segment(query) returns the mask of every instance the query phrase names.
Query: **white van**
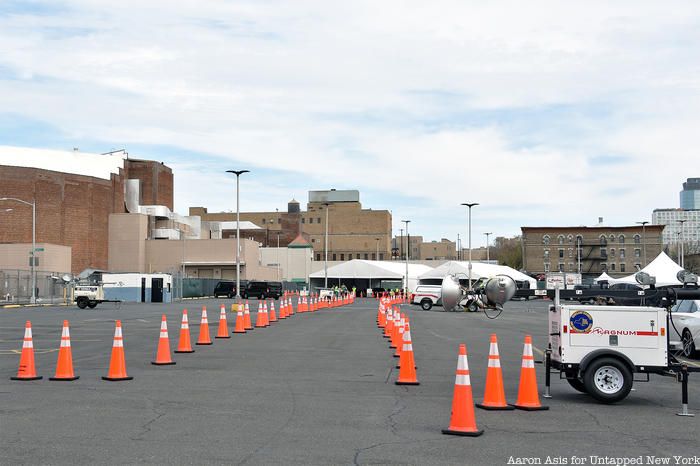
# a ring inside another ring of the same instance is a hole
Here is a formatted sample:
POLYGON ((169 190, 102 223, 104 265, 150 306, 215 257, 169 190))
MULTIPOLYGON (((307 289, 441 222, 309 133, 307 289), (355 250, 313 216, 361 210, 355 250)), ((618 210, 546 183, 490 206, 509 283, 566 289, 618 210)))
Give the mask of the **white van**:
POLYGON ((435 305, 442 305, 441 298, 441 285, 418 285, 412 296, 411 304, 419 304, 423 310, 430 310, 435 305))

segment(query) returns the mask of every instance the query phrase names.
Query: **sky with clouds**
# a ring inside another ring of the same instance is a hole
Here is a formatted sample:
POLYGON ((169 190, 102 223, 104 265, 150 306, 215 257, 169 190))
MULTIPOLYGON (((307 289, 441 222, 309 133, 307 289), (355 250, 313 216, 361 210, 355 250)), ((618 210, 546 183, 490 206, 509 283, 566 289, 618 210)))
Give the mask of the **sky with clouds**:
POLYGON ((293 196, 305 204, 310 189, 359 189, 364 208, 391 209, 396 233, 402 219, 412 219, 411 231, 431 239, 464 237, 466 214, 461 202, 480 202, 473 212, 474 245, 480 245, 487 230, 498 236, 518 234, 520 225, 591 225, 601 216, 611 225, 650 219, 654 207, 678 207, 678 193, 686 177, 700 176, 700 2, 650 1, 366 1, 60 0, 0 0, 0 144, 104 152, 125 147, 133 157, 159 159, 174 169, 176 210, 185 214, 189 206, 202 205, 214 211, 235 209, 234 184, 224 170, 250 168, 241 186, 242 210, 282 210, 293 196))

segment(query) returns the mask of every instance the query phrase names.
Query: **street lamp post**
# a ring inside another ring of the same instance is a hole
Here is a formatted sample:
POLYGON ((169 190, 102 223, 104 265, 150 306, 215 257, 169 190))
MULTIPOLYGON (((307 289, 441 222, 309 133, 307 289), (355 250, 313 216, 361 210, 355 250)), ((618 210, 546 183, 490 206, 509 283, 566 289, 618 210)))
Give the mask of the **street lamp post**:
POLYGON ((240 175, 250 172, 249 170, 227 170, 226 173, 232 173, 236 175, 236 206, 237 210, 236 225, 236 291, 236 297, 239 302, 241 297, 240 292, 240 216, 239 193, 239 183, 240 175))
POLYGON ((645 267, 647 264, 646 245, 645 230, 645 226, 650 222, 648 221, 635 222, 642 225, 642 239, 643 261, 645 267))
POLYGON ((486 232, 488 233, 484 233, 486 237, 486 247, 487 257, 487 261, 490 261, 489 242, 489 236, 493 233, 491 232, 486 232))
POLYGON ((15 198, 3 197, 5 198, 0 198, 0 201, 15 201, 32 207, 32 249, 30 254, 31 264, 32 290, 30 304, 36 304, 36 272, 35 268, 36 242, 36 200, 30 202, 15 198))
POLYGON ((468 252, 469 256, 468 269, 468 289, 471 293, 472 289, 472 259, 471 236, 471 211, 472 207, 479 205, 479 203, 462 203, 461 205, 468 207, 468 246, 469 250, 468 252))
POLYGON ((410 253, 410 237, 408 231, 408 225, 412 220, 402 220, 403 223, 405 223, 405 228, 407 237, 406 254, 406 263, 405 261, 406 269, 406 278, 404 292, 404 296, 408 296, 408 283, 409 279, 408 264, 410 253))
POLYGON ((681 220, 677 220, 678 223, 680 223, 679 242, 679 264, 683 269, 684 267, 684 251, 683 240, 684 224, 687 220, 683 219, 681 220))
POLYGON ((324 203, 325 208, 326 212, 325 225, 324 251, 324 288, 328 288, 328 271, 327 267, 328 255, 328 233, 329 211, 329 203, 324 203))

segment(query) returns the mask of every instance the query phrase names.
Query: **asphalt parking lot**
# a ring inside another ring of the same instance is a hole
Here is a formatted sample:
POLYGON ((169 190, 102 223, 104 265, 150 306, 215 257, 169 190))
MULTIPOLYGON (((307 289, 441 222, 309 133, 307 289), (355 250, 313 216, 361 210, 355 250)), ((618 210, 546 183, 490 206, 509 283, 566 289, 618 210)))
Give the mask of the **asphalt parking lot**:
MULTIPOLYGON (((167 315, 172 349, 176 347, 183 304, 150 304, 100 305, 95 310, 57 307, 0 310, 0 461, 4 464, 460 464, 507 464, 510 458, 557 458, 586 457, 693 456, 700 452, 700 417, 682 418, 674 414, 680 410, 680 385, 670 378, 652 376, 651 383, 636 383, 632 394, 619 405, 603 406, 554 377, 549 411, 476 411, 477 423, 485 435, 476 438, 445 436, 440 431, 448 426, 459 343, 467 343, 475 402, 483 396, 490 333, 497 332, 508 401, 515 401, 524 334, 533 335, 536 360, 546 345, 546 301, 510 302, 499 319, 489 320, 481 313, 470 314, 421 311, 417 306, 402 306, 410 315, 419 386, 395 386, 396 362, 375 323, 376 301, 359 299, 354 305, 297 315, 266 328, 214 342, 213 346, 194 346, 194 354, 174 354, 176 366, 153 366, 162 312, 167 315), (10 381, 17 371, 24 321, 32 320, 37 370, 45 379, 31 382, 10 381), (74 382, 50 382, 55 366, 63 319, 70 320, 74 368, 80 379, 74 382), (122 319, 127 370, 133 381, 109 382, 101 380, 108 368, 115 319, 122 319)), ((187 301, 193 345, 197 337, 201 305, 207 305, 212 338, 216 333, 220 300, 187 301)), ((690 410, 700 407, 700 374, 690 375, 690 410)), ((539 387, 544 381, 542 365, 537 365, 539 387)), ((233 330, 234 316, 229 313, 229 328, 233 330)), ((251 301, 253 320, 257 302, 251 301)))

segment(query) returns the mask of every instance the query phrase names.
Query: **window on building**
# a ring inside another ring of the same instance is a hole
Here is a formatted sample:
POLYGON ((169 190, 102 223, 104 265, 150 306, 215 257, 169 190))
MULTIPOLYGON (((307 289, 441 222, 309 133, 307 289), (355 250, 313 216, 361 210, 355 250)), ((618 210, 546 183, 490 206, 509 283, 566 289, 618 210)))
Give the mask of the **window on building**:
POLYGON ((558 250, 559 258, 564 258, 564 250, 563 248, 559 248, 558 250))
POLYGON ((317 223, 320 224, 321 222, 321 218, 319 218, 321 217, 317 218, 317 223))
POLYGON ((372 260, 376 260, 376 253, 372 253, 372 260))
POLYGON ((639 234, 635 234, 634 237, 634 243, 636 244, 640 244, 641 242, 641 236, 639 234))
POLYGON ((611 264, 610 265, 610 269, 611 271, 615 271, 615 264, 613 263, 611 264))
POLYGON ((549 245, 550 243, 550 236, 548 235, 544 235, 543 238, 543 244, 545 245, 549 245))
POLYGON ((277 221, 278 224, 281 224, 281 218, 278 218, 277 221))
POLYGON ((332 260, 335 261, 337 260, 337 256, 334 252, 332 255, 332 260))
POLYGON ((305 223, 305 219, 303 216, 301 219, 301 223, 304 224, 305 223))
POLYGON ((364 259, 367 260, 368 260, 368 253, 365 253, 364 255, 364 259))
POLYGON ((600 251, 601 257, 602 258, 607 258, 607 248, 602 247, 600 251))
POLYGON ((565 241, 565 239, 564 235, 558 235, 558 244, 563 245, 565 241))
POLYGON ((313 222, 313 218, 309 218, 309 224, 312 224, 313 222))
POLYGON ((611 234, 609 237, 609 241, 610 243, 614 243, 615 241, 615 235, 611 234))
POLYGON ((620 234, 618 238, 618 240, 620 244, 624 244, 625 242, 625 235, 621 234, 620 234))
POLYGON ((384 253, 380 253, 379 258, 379 260, 384 260, 384 253))
POLYGON ((616 252, 615 248, 610 248, 610 257, 613 258, 615 257, 616 252))
POLYGON ((634 257, 636 258, 640 258, 641 256, 641 249, 639 248, 635 248, 634 251, 634 257))
POLYGON ((262 224, 265 224, 266 223, 266 219, 264 217, 262 220, 262 224))
POLYGON ((316 255, 316 261, 320 261, 321 259, 321 255, 322 254, 318 253, 316 255))
POLYGON ((600 245, 602 246, 606 246, 607 244, 607 240, 605 236, 603 235, 601 235, 600 238, 600 245))
POLYGON ((559 272, 564 272, 565 265, 564 263, 560 263, 559 262, 558 267, 559 272))
POLYGON ((576 270, 574 263, 569 263, 569 271, 571 272, 575 272, 576 270))
POLYGON ((345 256, 344 253, 341 253, 340 256, 340 260, 343 261, 345 260, 345 256))
POLYGON ((601 270, 605 272, 606 271, 608 270, 608 266, 607 263, 601 263, 601 270))
POLYGON ((620 248, 619 251, 619 258, 621 259, 625 259, 625 250, 624 248, 620 248))
POLYGON ((620 266, 620 272, 625 272, 626 266, 625 268, 625 263, 621 263, 620 266))
POLYGON ((311 241, 313 243, 315 243, 315 238, 312 238, 311 241))
POLYGON ((550 269, 550 265, 549 263, 545 263, 544 266, 544 271, 545 273, 549 273, 550 269))

